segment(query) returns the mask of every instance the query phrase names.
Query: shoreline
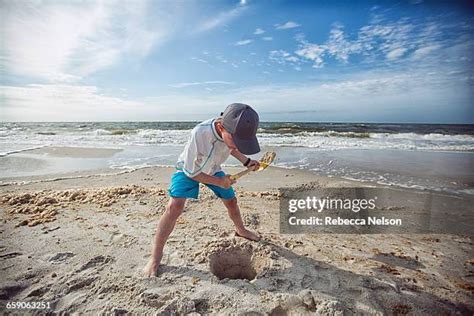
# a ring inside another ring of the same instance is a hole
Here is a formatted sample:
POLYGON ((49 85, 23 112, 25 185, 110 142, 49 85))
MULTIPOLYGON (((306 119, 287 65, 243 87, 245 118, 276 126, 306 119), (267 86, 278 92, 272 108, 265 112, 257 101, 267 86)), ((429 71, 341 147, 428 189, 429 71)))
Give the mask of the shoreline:
MULTIPOLYGON (((8 192, 24 189, 31 186, 31 190, 41 189, 45 186, 51 184, 54 189, 56 182, 70 182, 98 178, 106 185, 113 185, 113 181, 120 180, 115 184, 120 185, 125 185, 129 175, 141 182, 138 178, 148 176, 146 184, 162 186, 170 181, 172 173, 176 170, 174 167, 162 166, 146 166, 120 170, 111 168, 83 171, 33 176, 12 177, 1 179, 0 191, 8 192), (154 180, 148 180, 152 176, 154 180)), ((335 177, 327 177, 317 175, 307 170, 285 168, 270 166, 264 171, 257 173, 252 173, 238 181, 237 186, 247 190, 275 190, 279 188, 278 183, 282 183, 286 186, 306 184, 316 181, 320 181, 327 184, 332 183, 339 185, 365 185, 357 181, 353 181, 335 177), (278 180, 272 184, 272 183, 265 174, 269 172, 278 180)), ((222 167, 226 173, 232 174, 243 170, 243 167, 222 167)), ((91 180, 90 185, 99 185, 97 181, 91 180)), ((59 183, 56 187, 62 187, 63 183, 59 183)))
MULTIPOLYGON (((442 153, 395 150, 342 149, 337 151, 322 151, 314 148, 266 147, 262 151, 277 151, 277 158, 274 163, 275 167, 312 173, 316 177, 322 177, 342 179, 363 185, 378 185, 459 195, 474 195, 474 188, 471 183, 474 175, 465 171, 470 169, 471 153, 442 153)), ((118 173, 149 166, 173 166, 176 158, 182 150, 182 146, 115 146, 115 148, 79 147, 49 146, 27 150, 0 158, 0 185, 14 181, 22 181, 47 177, 65 177, 94 173, 118 173)), ((223 169, 227 169, 241 165, 231 157, 223 169)), ((258 155, 254 155, 253 159, 258 159, 258 155)))
MULTIPOLYGON (((5 188, 29 186, 33 186, 37 183, 40 187, 42 183, 49 183, 61 181, 70 181, 84 179, 104 178, 118 176, 135 173, 151 173, 157 175, 158 183, 163 183, 169 180, 172 174, 176 169, 171 166, 137 166, 139 167, 121 168, 104 168, 81 171, 56 173, 32 176, 5 177, 0 179, 0 192, 5 188), (160 170, 166 171, 164 176, 160 170)), ((279 177, 296 177, 297 181, 286 181, 289 179, 281 179, 287 184, 284 186, 299 185, 303 185, 315 181, 319 181, 328 185, 360 187, 373 187, 406 191, 411 191, 423 193, 429 193, 440 196, 472 198, 473 194, 458 192, 440 191, 393 185, 376 183, 371 181, 366 181, 344 177, 320 175, 312 171, 302 169, 271 166, 266 170, 271 170, 276 173, 279 177)), ((246 177, 238 182, 243 184, 242 188, 245 189, 251 188, 255 190, 275 190, 281 187, 277 185, 270 185, 265 181, 258 181, 259 177, 251 177, 252 181, 246 177)), ((242 167, 228 166, 223 166, 223 171, 229 174, 233 174, 242 171, 242 167)))

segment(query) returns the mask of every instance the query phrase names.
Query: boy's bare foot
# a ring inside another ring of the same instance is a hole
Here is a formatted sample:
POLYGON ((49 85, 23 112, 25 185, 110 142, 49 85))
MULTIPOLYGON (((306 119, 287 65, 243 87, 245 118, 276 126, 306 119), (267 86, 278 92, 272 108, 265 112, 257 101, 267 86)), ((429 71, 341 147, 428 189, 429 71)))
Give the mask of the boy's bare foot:
POLYGON ((240 237, 245 238, 251 241, 258 241, 262 238, 259 235, 249 230, 245 229, 244 230, 238 231, 236 230, 235 232, 236 236, 240 237))
POLYGON ((152 259, 151 258, 144 268, 143 271, 146 277, 156 276, 157 270, 159 266, 159 262, 156 261, 152 259))

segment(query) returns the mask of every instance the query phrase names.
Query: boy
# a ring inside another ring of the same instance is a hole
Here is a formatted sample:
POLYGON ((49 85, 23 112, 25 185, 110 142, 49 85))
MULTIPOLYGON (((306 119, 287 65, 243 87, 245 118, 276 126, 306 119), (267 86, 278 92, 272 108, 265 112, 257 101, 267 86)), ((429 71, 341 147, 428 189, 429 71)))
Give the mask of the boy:
POLYGON ((144 269, 145 275, 149 277, 155 274, 162 258, 164 246, 175 225, 177 219, 182 213, 187 198, 198 198, 199 188, 199 183, 203 183, 213 191, 223 202, 228 211, 228 215, 234 223, 236 235, 257 242, 261 237, 244 227, 240 212, 232 185, 235 181, 221 171, 220 165, 231 155, 240 161, 246 167, 255 170, 259 167, 259 162, 244 156, 258 153, 260 149, 256 135, 259 122, 258 114, 249 105, 238 103, 233 103, 226 108, 219 118, 207 120, 199 124, 192 130, 190 138, 178 160, 176 167, 177 171, 173 174, 168 191, 170 199, 165 212, 160 218, 156 232, 152 252, 152 257, 144 269))

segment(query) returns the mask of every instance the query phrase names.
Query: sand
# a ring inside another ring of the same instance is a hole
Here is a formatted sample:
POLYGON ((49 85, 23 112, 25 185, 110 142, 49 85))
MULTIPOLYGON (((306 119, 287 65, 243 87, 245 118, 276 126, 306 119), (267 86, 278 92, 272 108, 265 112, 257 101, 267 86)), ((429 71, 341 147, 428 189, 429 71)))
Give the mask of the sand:
POLYGON ((263 236, 262 241, 255 243, 234 236, 232 225, 221 202, 203 187, 199 201, 189 200, 167 245, 161 266, 156 277, 144 278, 141 271, 148 259, 155 227, 167 201, 166 188, 173 169, 153 167, 117 174, 107 172, 98 176, 86 173, 17 179, 9 179, 0 189, 1 230, 0 263, 1 280, 0 297, 2 309, 9 302, 50 302, 50 311, 72 313, 191 314, 294 315, 317 314, 470 314, 474 313, 473 294, 474 258, 472 237, 452 235, 352 235, 318 234, 285 235, 279 233, 279 200, 277 188, 283 186, 346 186, 352 184, 338 179, 320 177, 301 171, 272 168, 242 179, 237 187, 238 197, 245 223, 263 236))
POLYGON ((25 151, 25 152, 39 155, 44 154, 53 157, 58 157, 81 158, 106 158, 111 157, 117 153, 122 151, 122 149, 104 148, 98 148, 76 147, 67 147, 50 146, 46 147, 38 148, 25 151))

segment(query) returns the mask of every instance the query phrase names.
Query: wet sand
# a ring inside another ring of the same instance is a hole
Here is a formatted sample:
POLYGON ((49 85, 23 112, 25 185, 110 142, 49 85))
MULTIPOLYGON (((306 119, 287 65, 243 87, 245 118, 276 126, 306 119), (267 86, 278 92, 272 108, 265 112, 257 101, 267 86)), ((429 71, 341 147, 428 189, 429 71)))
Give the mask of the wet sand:
POLYGON ((64 157, 73 158, 106 158, 111 157, 117 153, 122 151, 122 149, 104 148, 98 148, 76 147, 65 147, 49 146, 25 151, 24 152, 38 155, 45 154, 52 157, 57 157, 66 158, 64 157))

